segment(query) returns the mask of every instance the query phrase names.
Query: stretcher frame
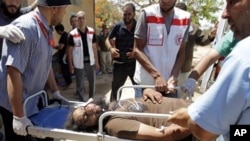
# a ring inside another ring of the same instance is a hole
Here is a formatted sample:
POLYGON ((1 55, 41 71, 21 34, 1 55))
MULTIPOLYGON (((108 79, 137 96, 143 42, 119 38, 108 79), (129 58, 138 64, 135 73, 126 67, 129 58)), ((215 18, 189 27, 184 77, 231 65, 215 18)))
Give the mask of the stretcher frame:
MULTIPOLYGON (((117 94, 117 100, 120 100, 122 92, 123 89, 128 88, 150 88, 155 89, 155 86, 153 85, 125 85, 123 86, 122 86, 118 89, 117 94)), ((193 100, 192 95, 188 95, 188 100, 192 102, 193 100)), ((181 91, 181 90, 180 86, 177 86, 173 88, 177 90, 177 91, 181 91)))
MULTIPOLYGON (((126 117, 127 116, 147 117, 150 118, 167 118, 171 115, 169 114, 164 114, 146 113, 126 112, 109 111, 104 113, 100 116, 98 123, 98 131, 97 133, 79 132, 63 129, 34 126, 27 127, 27 130, 28 134, 34 137, 41 138, 47 138, 47 137, 55 139, 71 141, 122 141, 133 141, 135 140, 124 139, 108 135, 103 131, 103 120, 108 116, 117 115, 126 117)), ((44 95, 44 99, 45 99, 44 103, 46 107, 49 106, 47 100, 47 95, 46 91, 43 90, 31 96, 26 99, 23 105, 25 116, 26 112, 25 107, 28 101, 35 97, 40 95, 44 95)), ((82 102, 72 101, 71 101, 66 106, 75 106, 83 103, 82 102)), ((119 90, 123 90, 121 89, 126 88, 128 87, 124 87, 119 90)), ((133 86, 129 86, 130 89, 133 86)))

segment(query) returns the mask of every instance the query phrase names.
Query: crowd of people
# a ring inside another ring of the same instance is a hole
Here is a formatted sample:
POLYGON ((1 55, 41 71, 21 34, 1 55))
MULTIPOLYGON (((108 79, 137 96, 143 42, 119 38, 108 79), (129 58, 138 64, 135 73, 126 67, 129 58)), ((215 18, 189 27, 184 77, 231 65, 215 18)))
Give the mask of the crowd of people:
POLYGON ((66 102, 70 100, 62 96, 55 78, 52 65, 53 51, 57 50, 58 63, 65 82, 65 89, 72 89, 75 81, 76 88, 74 93, 79 101, 85 101, 86 90, 84 85, 85 79, 88 80, 88 98, 95 98, 97 72, 112 74, 111 93, 108 104, 90 103, 83 107, 78 107, 70 114, 66 128, 77 131, 88 130, 95 130, 97 121, 101 114, 108 111, 144 112, 169 114, 170 111, 174 111, 170 118, 161 120, 138 118, 125 118, 118 116, 108 117, 105 121, 105 131, 110 135, 130 139, 153 140, 187 140, 191 141, 194 137, 201 140, 213 140, 217 139, 229 141, 230 125, 237 124, 250 124, 249 115, 249 75, 249 67, 250 61, 248 57, 250 37, 250 21, 246 20, 250 15, 250 4, 249 0, 226 1, 226 6, 221 17, 227 20, 231 30, 224 36, 216 44, 200 62, 192 70, 193 49, 195 45, 207 45, 213 41, 216 35, 217 28, 216 24, 208 35, 192 22, 192 15, 187 10, 187 6, 184 2, 177 3, 177 0, 161 0, 157 3, 141 9, 138 18, 135 18, 136 8, 133 3, 126 3, 122 9, 122 20, 110 28, 107 23, 103 23, 101 31, 97 34, 94 28, 87 25, 86 12, 81 10, 71 16, 69 20, 72 27, 70 31, 66 31, 62 22, 66 7, 71 4, 70 0, 37 0, 30 6, 21 9, 21 0, 1 0, 0 5, 0 111, 4 128, 4 135, 5 141, 17 140, 28 141, 26 126, 34 126, 28 117, 38 111, 38 98, 29 103, 25 114, 21 103, 29 96, 43 89, 49 89, 53 98, 66 102), (209 66, 221 57, 225 57, 221 71, 213 85, 193 103, 186 101, 186 96, 192 96, 195 90, 196 82, 209 66), (155 89, 148 88, 144 89, 135 89, 135 98, 117 101, 117 91, 125 82, 128 76, 134 85, 154 85, 155 89), (57 44, 53 36, 53 27, 60 36, 57 44), (155 130, 162 125, 166 127, 162 132, 155 130), (76 80, 71 80, 74 74, 76 80), (123 126, 116 126, 122 122, 123 126))

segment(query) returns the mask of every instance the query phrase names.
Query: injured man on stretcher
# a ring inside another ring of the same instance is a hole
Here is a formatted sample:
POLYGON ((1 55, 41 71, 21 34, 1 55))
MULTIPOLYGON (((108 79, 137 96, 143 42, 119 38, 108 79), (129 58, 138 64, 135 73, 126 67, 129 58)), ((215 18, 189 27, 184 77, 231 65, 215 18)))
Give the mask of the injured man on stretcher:
MULTIPOLYGON (((93 132, 97 131, 98 125, 98 120, 101 114, 107 111, 113 111, 136 112, 147 113, 168 114, 172 111, 184 107, 186 107, 191 103, 182 99, 162 97, 160 93, 150 88, 146 88, 143 92, 143 98, 137 98, 121 100, 112 102, 106 105, 105 102, 94 102, 90 103, 85 106, 78 107, 72 111, 69 116, 66 124, 66 128, 70 130, 77 131, 93 132)), ((104 126, 104 131, 109 135, 127 139, 149 140, 168 141, 175 141, 179 140, 186 141, 191 141, 192 137, 191 132, 186 128, 173 124, 167 123, 166 119, 160 118, 136 117, 125 117, 116 115, 107 117, 103 122, 104 126), (163 131, 156 130, 163 126, 165 127, 163 131)))

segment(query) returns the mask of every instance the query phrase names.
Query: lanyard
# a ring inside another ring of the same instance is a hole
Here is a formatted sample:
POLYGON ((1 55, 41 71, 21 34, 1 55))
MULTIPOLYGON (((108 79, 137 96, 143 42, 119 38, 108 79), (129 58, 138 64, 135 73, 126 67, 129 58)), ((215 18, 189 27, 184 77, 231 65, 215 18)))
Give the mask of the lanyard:
POLYGON ((48 42, 48 43, 51 47, 55 47, 55 41, 52 34, 52 36, 49 36, 47 31, 43 23, 42 23, 40 18, 37 13, 35 13, 35 17, 39 25, 39 26, 43 33, 48 42))

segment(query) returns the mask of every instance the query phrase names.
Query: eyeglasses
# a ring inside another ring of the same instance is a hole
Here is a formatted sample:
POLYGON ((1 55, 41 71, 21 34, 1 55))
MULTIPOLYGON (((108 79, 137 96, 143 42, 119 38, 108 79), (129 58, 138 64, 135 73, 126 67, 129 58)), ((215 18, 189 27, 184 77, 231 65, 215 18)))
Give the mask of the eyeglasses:
POLYGON ((86 111, 86 107, 78 107, 81 108, 82 115, 81 113, 80 117, 82 118, 77 119, 75 122, 79 125, 83 126, 88 122, 89 118, 91 115, 86 111))

